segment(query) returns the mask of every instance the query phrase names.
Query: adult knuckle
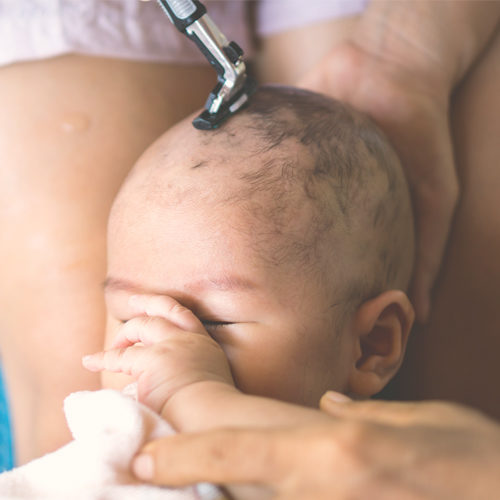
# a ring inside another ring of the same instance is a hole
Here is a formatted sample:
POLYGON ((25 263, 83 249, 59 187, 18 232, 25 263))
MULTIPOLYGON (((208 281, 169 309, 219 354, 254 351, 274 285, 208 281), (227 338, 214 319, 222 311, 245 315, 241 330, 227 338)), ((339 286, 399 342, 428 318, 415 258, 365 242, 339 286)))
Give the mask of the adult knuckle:
POLYGON ((256 443, 249 441, 246 435, 233 429, 222 429, 215 431, 212 435, 213 439, 210 441, 210 445, 208 449, 209 458, 212 465, 216 468, 220 466, 224 466, 232 461, 236 457, 241 460, 245 457, 251 457, 255 448, 256 443))
POLYGON ((229 450, 225 443, 221 442, 214 442, 209 449, 210 457, 214 464, 224 464, 228 461, 229 455, 229 450))
POLYGON ((276 465, 279 449, 279 445, 276 439, 275 439, 271 435, 264 437, 264 439, 252 439, 247 438, 242 444, 245 448, 252 444, 246 441, 251 439, 255 447, 256 453, 260 461, 264 464, 269 467, 276 465))

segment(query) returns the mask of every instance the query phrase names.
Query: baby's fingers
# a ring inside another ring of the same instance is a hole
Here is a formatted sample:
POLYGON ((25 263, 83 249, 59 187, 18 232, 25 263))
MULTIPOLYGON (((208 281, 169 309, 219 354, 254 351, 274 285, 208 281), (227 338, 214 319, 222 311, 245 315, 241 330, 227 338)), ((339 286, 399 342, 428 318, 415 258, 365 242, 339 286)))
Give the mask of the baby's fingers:
POLYGON ((147 366, 147 359, 145 359, 145 350, 143 346, 131 346, 126 348, 113 349, 89 355, 83 357, 82 362, 83 366, 88 370, 96 372, 104 370, 114 372, 120 372, 138 378, 147 366))
POLYGON ((141 295, 132 295, 129 300, 129 305, 137 316, 126 322, 124 326, 120 329, 112 343, 110 348, 126 347, 138 342, 150 344, 165 340, 168 330, 183 331, 208 335, 202 324, 194 314, 188 309, 169 296, 141 295))
POLYGON ((157 316, 165 319, 183 330, 195 333, 208 334, 202 324, 192 311, 182 305, 177 301, 171 297, 164 295, 132 295, 129 300, 129 306, 134 310, 136 314, 140 314, 150 316, 157 316))
POLYGON ((124 348, 140 342, 146 345, 151 345, 169 339, 172 335, 185 333, 184 331, 175 325, 161 317, 153 316, 138 316, 126 322, 118 331, 110 347, 111 349, 124 348))

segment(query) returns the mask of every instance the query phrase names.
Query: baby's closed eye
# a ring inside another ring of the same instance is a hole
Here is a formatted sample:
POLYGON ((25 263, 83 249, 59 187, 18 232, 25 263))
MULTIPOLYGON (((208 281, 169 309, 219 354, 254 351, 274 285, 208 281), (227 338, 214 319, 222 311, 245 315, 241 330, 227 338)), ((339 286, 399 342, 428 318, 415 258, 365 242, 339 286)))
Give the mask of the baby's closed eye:
POLYGON ((214 332, 217 330, 226 326, 234 324, 234 322, 221 321, 209 320, 200 320, 203 325, 207 330, 209 332, 214 332))

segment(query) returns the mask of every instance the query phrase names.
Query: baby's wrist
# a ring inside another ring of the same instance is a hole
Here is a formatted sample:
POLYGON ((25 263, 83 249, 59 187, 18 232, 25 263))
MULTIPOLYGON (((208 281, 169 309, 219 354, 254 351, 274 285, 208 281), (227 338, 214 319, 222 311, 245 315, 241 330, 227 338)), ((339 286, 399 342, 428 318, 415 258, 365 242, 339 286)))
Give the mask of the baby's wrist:
POLYGON ((245 397, 235 386, 224 381, 212 380, 206 380, 191 384, 183 388, 170 397, 161 410, 161 416, 166 420, 178 431, 187 432, 207 429, 207 423, 212 421, 211 415, 212 411, 218 412, 222 401, 227 402, 229 398, 245 397))

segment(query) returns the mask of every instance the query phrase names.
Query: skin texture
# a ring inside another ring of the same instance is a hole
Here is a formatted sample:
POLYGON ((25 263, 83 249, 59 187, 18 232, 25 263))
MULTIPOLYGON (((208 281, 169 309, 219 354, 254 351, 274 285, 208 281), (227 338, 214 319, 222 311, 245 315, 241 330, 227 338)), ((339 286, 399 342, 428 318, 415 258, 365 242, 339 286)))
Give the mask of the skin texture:
MULTIPOLYGON (((166 133, 143 155, 115 201, 109 221, 108 268, 106 299, 109 314, 108 351, 84 361, 88 369, 124 372, 140 379, 139 392, 143 401, 162 413, 178 428, 192 430, 210 421, 207 411, 191 411, 199 398, 185 398, 189 414, 204 416, 192 425, 162 412, 166 402, 185 386, 205 380, 234 384, 242 393, 273 398, 307 406, 317 406, 321 393, 330 388, 364 397, 379 391, 399 366, 413 318, 413 311, 403 291, 388 290, 367 301, 349 314, 339 331, 341 307, 332 307, 332 297, 342 297, 345 281, 336 269, 349 274, 351 240, 339 229, 345 241, 336 245, 331 243, 314 255, 322 270, 330 275, 326 285, 317 277, 316 265, 299 267, 292 257, 283 258, 277 263, 269 260, 284 236, 265 225, 248 207, 260 207, 266 214, 275 210, 274 202, 259 190, 244 201, 238 197, 243 176, 255 174, 273 157, 286 154, 297 159, 297 169, 309 170, 311 159, 302 146, 291 139, 271 151, 255 154, 264 149, 262 139, 248 128, 249 117, 241 115, 233 120, 224 134, 207 137, 206 133, 194 130, 188 118, 166 133), (193 311, 199 320, 171 329, 169 312, 182 306, 193 311), (144 293, 152 296, 152 309, 137 309, 130 301, 131 295, 144 293), (225 355, 229 361, 232 377, 223 376, 217 367, 225 365, 225 355), (255 242, 270 230, 271 241, 258 246, 255 242), (177 382, 177 373, 186 372, 185 382, 177 382), (136 346, 136 342, 146 342, 148 349, 136 346), (330 262, 331 253, 335 253, 335 265, 330 262), (228 139, 235 146, 227 150, 228 139), (187 350, 183 341, 190 337, 187 350)), ((287 235, 300 232, 310 220, 306 217, 297 222, 289 218, 282 231, 287 235)), ((293 208, 305 194, 288 197, 282 211, 293 208)), ((105 375, 106 384, 116 386, 109 375, 105 375)))
POLYGON ((122 180, 145 147, 164 130, 201 104, 213 83, 212 70, 118 61, 80 56, 66 56, 49 60, 12 65, 0 69, 0 222, 4 236, 0 249, 2 316, 0 320, 0 337, 3 365, 8 385, 14 424, 17 458, 18 464, 58 447, 69 438, 62 410, 62 400, 70 392, 81 389, 99 388, 99 377, 82 369, 79 364, 82 354, 102 348, 105 317, 102 285, 105 275, 105 231, 109 208, 122 180), (178 88, 184 89, 181 97, 178 88))
POLYGON ((302 417, 302 422, 298 424, 292 408, 288 413, 290 424, 266 429, 220 429, 209 433, 181 434, 150 443, 143 450, 134 467, 139 476, 158 484, 179 486, 199 481, 229 484, 229 490, 235 499, 255 499, 292 500, 306 498, 313 500, 342 499, 400 499, 461 498, 490 499, 499 489, 498 469, 500 462, 500 425, 476 412, 460 406, 442 403, 386 403, 372 401, 354 403, 339 399, 339 395, 329 393, 321 401, 322 412, 302 417), (330 417, 326 423, 323 419, 327 413, 330 417), (237 485, 253 485, 245 488, 237 485))
MULTIPOLYGON (((450 259, 446 273, 445 286, 438 283, 437 298, 430 324, 434 324, 418 350, 420 354, 415 358, 420 377, 408 374, 406 387, 414 386, 410 378, 421 380, 424 389, 418 393, 423 396, 432 392, 441 397, 450 397, 475 404, 479 407, 490 408, 493 400, 485 380, 496 380, 499 376, 495 372, 496 360, 484 362, 484 357, 498 352, 498 318, 494 299, 498 288, 496 273, 489 272, 497 261, 496 238, 491 232, 499 224, 492 224, 479 233, 475 230, 477 220, 489 221, 498 211, 493 195, 483 210, 482 195, 486 186, 495 190, 492 178, 482 181, 483 165, 490 165, 498 155, 497 145, 494 138, 498 136, 498 125, 493 115, 496 98, 494 73, 478 71, 486 65, 481 64, 472 75, 484 74, 473 86, 461 93, 461 102, 469 102, 457 109, 462 118, 454 120, 454 133, 459 127, 462 131, 458 136, 462 145, 464 190, 470 176, 477 178, 474 200, 464 205, 463 214, 458 217, 454 230, 462 236, 454 240, 453 249, 459 257, 450 259), (434 347, 434 338, 444 347, 439 351, 447 353, 446 366, 450 367, 436 376, 437 370, 426 372, 424 365, 430 352, 433 367, 444 367, 443 358, 434 347), (483 273, 472 273, 471 257, 483 268, 483 273), (473 279, 474 287, 462 288, 463 281, 461 277, 473 279), (450 343, 455 347, 458 356, 449 356, 450 343), (447 328, 449 317, 455 318, 454 328, 447 328), (485 99, 483 107, 478 108, 471 104, 485 99), (478 151, 484 151, 484 158, 479 162, 476 155, 478 151), (480 243, 471 247, 476 235, 480 243), (456 308, 455 301, 458 297, 462 306, 456 308), (470 334, 476 331, 480 339, 470 334), (456 375, 463 377, 457 382, 456 375), (475 311, 470 313, 472 303, 475 311)), ((104 223, 93 226, 82 240, 81 251, 69 253, 69 261, 73 262, 74 255, 85 275, 90 262, 96 259, 101 263, 90 285, 79 277, 66 281, 67 267, 61 275, 61 282, 68 286, 53 286, 45 279, 41 282, 36 278, 60 262, 61 240, 64 248, 74 237, 57 239, 46 251, 36 253, 38 260, 34 261, 34 252, 21 251, 25 246, 17 236, 6 240, 13 245, 4 246, 8 263, 2 271, 5 278, 2 300, 5 305, 2 317, 2 348, 15 408, 20 448, 30 449, 31 456, 51 448, 61 440, 61 425, 55 417, 64 389, 74 390, 83 385, 91 386, 94 380, 82 374, 79 383, 70 382, 70 374, 78 364, 79 355, 91 349, 88 332, 95 332, 94 346, 100 343, 102 317, 101 294, 95 286, 101 279, 104 266, 103 243, 89 249, 86 244, 94 238, 104 240, 104 223), (68 358, 60 340, 68 337, 67 349, 76 351, 68 358), (42 428, 33 431, 32 415, 42 428), (57 313, 47 314, 57 304, 57 313), (13 255, 26 256, 14 261, 13 255), (76 309, 74 299, 82 306, 76 309), (33 263, 28 273, 27 262, 33 263), (22 416, 31 420, 22 423, 22 416), (34 368, 30 372, 26 369, 28 365, 34 368), (83 309, 84 304, 89 304, 89 309, 83 309), (76 339, 83 339, 81 346, 76 339), (35 330, 33 318, 37 318, 35 330), (28 331, 35 333, 25 337, 28 331), (21 446, 22 435, 26 438, 21 446)), ((37 69, 40 63, 2 69, 1 86, 9 80, 9 87, 2 87, 2 119, 7 121, 0 130, 13 132, 1 144, 17 144, 19 155, 32 155, 36 160, 40 157, 36 134, 12 128, 19 116, 25 116, 28 123, 36 107, 48 106, 46 94, 38 95, 35 80, 17 68, 30 66, 37 69), (24 88, 29 84, 22 101, 13 99, 16 89, 24 88), (36 106, 24 107, 26 96, 35 96, 36 106), (26 137, 33 137, 35 142, 29 141, 30 147, 26 148, 26 137), (14 106, 15 113, 7 112, 9 105, 14 106), (12 76, 12 80, 4 78, 8 73, 12 76)), ((128 135, 121 128, 130 103, 141 102, 142 93, 131 94, 135 99, 124 99, 117 108, 112 99, 103 99, 98 108, 108 117, 116 117, 119 108, 124 114, 122 119, 110 124, 106 140, 119 128, 121 132, 108 150, 101 138, 91 143, 86 151, 103 150, 106 161, 96 163, 95 174, 111 171, 101 167, 116 154, 124 153, 143 128, 134 127, 128 135)), ((40 193, 36 187, 41 173, 38 168, 29 169, 29 179, 34 179, 33 192, 18 188, 10 180, 23 163, 17 160, 13 168, 10 154, 1 164, 7 167, 2 174, 9 176, 8 191, 2 192, 2 198, 9 207, 19 207, 18 200, 37 199, 40 193)), ((59 203, 53 205, 54 200, 62 201, 67 209, 66 197, 60 200, 52 191, 48 197, 42 196, 34 211, 17 216, 11 221, 11 212, 2 222, 7 234, 14 235, 24 227, 31 228, 32 213, 40 214, 40 207, 49 206, 45 220, 55 220, 54 213, 60 216, 59 203)), ((77 79, 65 73, 50 81, 57 82, 57 96, 63 95, 68 88, 68 82, 78 98, 82 96, 80 81, 87 90, 94 89, 94 99, 99 97, 92 83, 79 73, 77 79)), ((116 87, 107 67, 100 69, 99 89, 109 84, 116 98, 116 87)), ((78 213, 81 201, 76 187, 68 191, 64 188, 78 213)), ((165 78, 157 74, 148 80, 148 85, 155 82, 163 89, 165 78)), ((70 227, 79 227, 74 223, 81 220, 65 210, 70 227)), ((65 179, 70 169, 60 168, 54 178, 65 179)), ((490 69, 500 58, 497 49, 489 58, 490 69)), ((134 145, 138 149, 131 154, 130 165, 145 145, 134 145)), ((140 67, 139 73, 143 76, 146 66, 126 63, 130 67, 140 67)), ((112 194, 105 194, 105 205, 111 202, 112 194)), ((43 175, 47 175, 47 164, 50 168, 55 162, 47 162, 43 175)), ((46 224, 41 220, 37 227, 40 231, 46 224)), ((51 231, 42 230, 49 236, 49 242, 53 237, 51 231)), ((142 116, 141 123, 148 123, 147 116, 142 116)), ((161 110, 152 105, 150 113, 161 110)), ((111 185, 113 193, 119 181, 111 185)), ((81 213, 86 214, 85 203, 81 213)), ((166 114, 160 112, 162 121, 166 114)), ((162 90, 157 93, 164 97, 162 90)), ((62 160, 61 166, 68 165, 62 160)))
POLYGON ((334 21, 317 22, 312 26, 306 26, 270 36, 262 40, 261 49, 256 55, 256 69, 262 82, 275 83, 290 85, 294 85, 307 74, 338 44, 342 42, 351 34, 357 20, 357 16, 335 19, 334 21), (297 54, 303 54, 303 57, 297 57, 297 54))
MULTIPOLYGON (((156 458, 156 474, 149 459, 149 476, 159 483, 180 484, 203 480, 225 483, 261 484, 261 498, 268 498, 271 490, 277 498, 291 499, 304 497, 317 499, 332 498, 332 490, 341 498, 353 498, 353 479, 356 483, 358 498, 490 498, 496 495, 500 487, 498 480, 500 430, 498 424, 465 408, 444 403, 385 403, 381 402, 351 403, 344 407, 323 400, 322 408, 336 417, 329 430, 314 423, 290 429, 281 428, 265 432, 253 429, 230 429, 196 435, 181 436, 148 445, 144 451, 156 458), (319 464, 325 464, 325 456, 329 457, 331 466, 326 474, 317 475, 319 464), (325 451, 325 440, 332 446, 325 451)), ((452 133, 456 145, 458 172, 463 192, 451 232, 450 243, 444 257, 444 268, 437 282, 433 307, 428 325, 419 331, 409 352, 408 369, 403 372, 400 388, 403 397, 413 394, 453 399, 471 403, 499 417, 498 398, 492 397, 491 382, 498 380, 496 354, 498 350, 498 253, 498 171, 497 167, 499 126, 497 109, 498 65, 500 58, 500 38, 497 34, 474 69, 455 94, 452 111, 452 133)))
POLYGON ((499 378, 499 367, 495 355, 500 346, 497 333, 500 326, 497 304, 498 291, 498 202, 496 194, 499 184, 496 165, 498 154, 498 97, 494 89, 498 87, 500 53, 498 27, 500 4, 496 2, 388 2, 374 1, 347 43, 336 47, 314 73, 303 79, 302 83, 348 101, 355 107, 368 113, 381 125, 400 154, 412 188, 417 221, 417 265, 410 296, 422 325, 416 330, 403 371, 388 396, 401 399, 441 398, 472 405, 500 418, 500 399, 491 396, 489 382, 499 378), (450 235, 440 274, 437 273, 449 226, 450 235), (437 277, 432 296, 423 292, 432 282, 437 277), (442 25, 456 26, 449 34, 442 31, 442 25), (458 207, 451 225, 454 206, 458 207), (431 297, 434 310, 429 309, 431 297))
MULTIPOLYGON (((215 81, 212 68, 143 63, 82 56, 65 56, 59 58, 16 64, 0 68, 0 159, 0 222, 5 239, 0 247, 1 271, 0 299, 3 313, 0 322, 0 343, 14 426, 17 463, 22 463, 58 447, 69 438, 61 409, 63 398, 73 390, 99 388, 99 378, 79 368, 82 354, 100 349, 103 345, 105 316, 102 283, 105 273, 105 231, 109 208, 122 181, 142 151, 167 128, 203 104, 215 81)), ((321 46, 327 49, 344 36, 343 23, 326 22, 321 46)), ((303 61, 315 61, 318 53, 314 43, 306 50, 302 47, 303 61)), ((258 74, 261 81, 268 80, 269 65, 258 74)), ((315 31, 312 27, 303 35, 312 40, 315 31)), ((285 72, 281 69, 277 80, 285 83, 285 72)), ((293 70, 293 64, 287 59, 287 75, 293 70)))
POLYGON ((453 135, 455 139, 458 175, 462 186, 462 194, 450 236, 447 253, 435 290, 434 309, 427 324, 414 332, 404 368, 395 384, 394 391, 397 397, 413 399, 446 398, 479 408, 500 420, 500 399, 492 395, 490 383, 500 378, 500 368, 497 357, 500 347, 500 316, 498 310, 498 292, 500 285, 500 266, 498 260, 500 249, 500 223, 498 193, 500 186, 500 173, 497 167, 500 151, 497 138, 500 132, 498 85, 500 78, 500 32, 496 36, 474 71, 457 91, 453 101, 453 135))
POLYGON ((412 193, 416 219, 417 234, 416 263, 410 295, 420 322, 425 322, 429 318, 432 288, 439 270, 459 193, 449 125, 449 99, 454 87, 465 75, 490 39, 500 19, 500 5, 496 2, 437 2, 426 0, 419 2, 394 2, 390 0, 376 0, 371 2, 361 16, 347 42, 336 47, 311 71, 303 77, 300 84, 343 100, 369 115, 385 130, 399 154, 405 169, 412 193), (443 26, 454 26, 452 30, 443 35, 443 26))

